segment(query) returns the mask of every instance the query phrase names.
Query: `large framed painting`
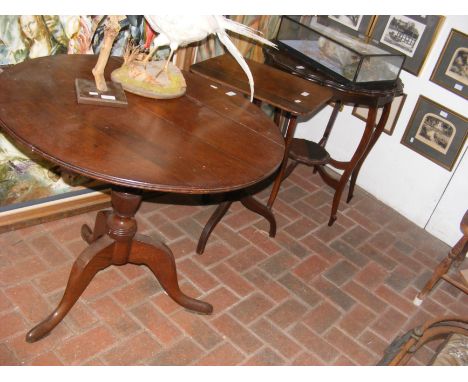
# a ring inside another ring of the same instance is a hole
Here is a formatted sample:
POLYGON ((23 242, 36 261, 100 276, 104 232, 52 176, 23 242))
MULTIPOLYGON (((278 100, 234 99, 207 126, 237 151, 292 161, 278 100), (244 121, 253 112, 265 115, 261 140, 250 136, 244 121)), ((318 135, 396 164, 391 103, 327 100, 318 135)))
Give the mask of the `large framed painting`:
MULTIPOLYGON (((385 124, 383 132, 389 135, 392 135, 407 96, 406 94, 402 94, 402 95, 394 98, 392 103, 389 116, 386 124, 385 124)), ((353 108, 352 115, 360 119, 366 123, 367 120, 368 113, 370 108, 357 105, 353 108)), ((377 112, 376 119, 376 126, 382 115, 383 108, 379 108, 377 112)))
POLYGON ((418 76, 431 49, 440 28, 444 20, 444 16, 428 15, 413 15, 409 16, 405 15, 389 15, 385 16, 377 16, 372 28, 370 35, 382 48, 388 51, 396 53, 404 53, 406 57, 403 69, 414 75, 418 76))
MULTIPOLYGON (((18 228, 91 210, 106 207, 110 202, 110 196, 106 186, 90 179, 66 171, 52 163, 30 154, 10 141, 2 132, 0 127, 0 232, 18 228)), ((28 15, 0 15, 0 74, 10 66, 38 57, 59 54, 95 54, 99 52, 103 40, 104 28, 104 16, 28 15)), ((121 30, 114 43, 111 54, 118 56, 122 55, 129 39, 140 45, 147 36, 143 17, 138 16, 136 24, 129 25, 121 30)))
POLYGON ((430 79, 433 82, 466 99, 468 98, 468 37, 465 33, 452 29, 440 55, 430 79))
POLYGON ((25 155, 22 149, 14 144, 4 135, 0 134, 0 232, 27 226, 45 221, 72 215, 108 205, 110 201, 109 192, 104 185, 85 177, 68 172, 56 165, 32 154, 25 155))
MULTIPOLYGON (((84 177, 69 173, 52 163, 30 154, 25 154, 26 151, 12 143, 0 129, 0 232, 22 227, 98 208, 109 204, 110 197, 104 190, 105 186, 84 177)), ((101 16, 7 15, 1 15, 0 20, 0 74, 10 66, 38 57, 63 53, 92 53, 100 47, 99 32, 101 16)))
POLYGON ((435 102, 424 96, 420 96, 418 100, 402 139, 401 143, 446 169, 451 171, 466 140, 468 129, 468 120, 463 116, 435 102))

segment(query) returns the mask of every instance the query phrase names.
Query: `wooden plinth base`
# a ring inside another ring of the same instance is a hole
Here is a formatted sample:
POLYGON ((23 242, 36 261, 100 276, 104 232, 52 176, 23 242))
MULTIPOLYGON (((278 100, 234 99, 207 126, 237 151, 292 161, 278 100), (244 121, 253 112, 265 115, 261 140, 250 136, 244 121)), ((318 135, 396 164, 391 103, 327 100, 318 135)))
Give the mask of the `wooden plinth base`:
POLYGON ((88 104, 104 106, 121 107, 127 107, 128 104, 124 90, 120 84, 113 82, 106 82, 108 90, 104 92, 100 91, 97 89, 94 81, 82 79, 75 79, 75 87, 77 98, 77 102, 80 104, 88 104))

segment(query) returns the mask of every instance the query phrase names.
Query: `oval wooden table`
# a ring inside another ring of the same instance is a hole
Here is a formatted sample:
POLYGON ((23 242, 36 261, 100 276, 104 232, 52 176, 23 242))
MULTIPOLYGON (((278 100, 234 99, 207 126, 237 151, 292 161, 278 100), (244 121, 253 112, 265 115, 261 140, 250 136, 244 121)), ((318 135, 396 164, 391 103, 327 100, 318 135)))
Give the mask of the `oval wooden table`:
MULTIPOLYGON (((229 96, 222 86, 213 89, 203 77, 183 72, 187 83, 187 92, 183 97, 170 100, 154 100, 127 93, 128 107, 122 108, 77 104, 74 82, 76 78, 92 79, 91 71, 97 56, 87 55, 57 55, 23 62, 0 74, 0 126, 17 142, 57 164, 77 173, 112 184, 112 210, 98 212, 93 231, 86 225, 82 227, 82 238, 90 244, 75 261, 62 299, 55 310, 27 334, 26 341, 33 342, 47 335, 65 316, 97 273, 108 266, 130 263, 147 265, 170 297, 183 307, 201 313, 212 313, 211 304, 186 296, 179 288, 174 257, 170 249, 161 242, 137 233, 136 214, 142 199, 142 190, 195 194, 226 192, 245 188, 263 180, 276 170, 283 157, 284 141, 276 125, 260 110, 241 95, 229 96)), ((111 58, 107 66, 106 78, 110 78, 110 71, 120 66, 121 59, 111 58)))

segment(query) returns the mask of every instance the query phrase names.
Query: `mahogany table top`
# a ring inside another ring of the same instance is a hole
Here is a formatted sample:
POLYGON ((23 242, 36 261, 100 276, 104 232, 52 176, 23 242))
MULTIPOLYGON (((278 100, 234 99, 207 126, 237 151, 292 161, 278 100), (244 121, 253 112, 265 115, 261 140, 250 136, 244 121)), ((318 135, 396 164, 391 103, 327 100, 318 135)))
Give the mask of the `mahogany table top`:
MULTIPOLYGON (((284 151, 284 141, 276 125, 258 108, 241 95, 226 96, 227 90, 221 86, 213 87, 202 77, 184 71, 188 91, 180 98, 169 100, 155 100, 127 93, 128 107, 124 108, 77 104, 74 82, 76 78, 93 79, 91 71, 97 59, 94 55, 57 55, 30 60, 16 65, 0 74, 0 126, 10 135, 29 149, 70 170, 108 183, 150 190, 183 193, 203 193, 222 192, 244 188, 264 179, 274 172, 281 162, 284 151)), ((110 58, 106 71, 106 78, 110 79, 110 72, 122 64, 119 58, 110 58)))
MULTIPOLYGON (((331 98, 333 94, 331 90, 327 88, 303 79, 267 65, 247 59, 245 59, 252 73, 254 80, 254 97, 258 99, 295 115, 310 115, 314 114, 323 108, 331 98)), ((250 91, 248 79, 240 66, 231 55, 227 54, 203 61, 195 64, 190 67, 190 71, 249 95, 250 91)))

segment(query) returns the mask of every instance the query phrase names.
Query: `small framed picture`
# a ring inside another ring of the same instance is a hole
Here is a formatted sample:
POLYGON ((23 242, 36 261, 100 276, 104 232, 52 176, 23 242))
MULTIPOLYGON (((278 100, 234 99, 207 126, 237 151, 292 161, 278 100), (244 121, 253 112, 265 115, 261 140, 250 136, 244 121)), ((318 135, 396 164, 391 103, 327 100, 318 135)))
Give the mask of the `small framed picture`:
POLYGON ((429 99, 421 95, 417 102, 403 137, 401 143, 446 169, 451 171, 463 146, 466 139, 468 128, 468 120, 464 117, 429 99))
POLYGON ((403 69, 417 76, 418 76, 430 51, 444 18, 443 16, 428 15, 424 16, 407 16, 403 15, 397 16, 391 15, 389 16, 377 16, 370 34, 372 38, 385 50, 395 53, 404 53, 406 57, 403 69))
POLYGON ((439 57, 438 61, 431 76, 430 80, 454 93, 459 95, 466 99, 468 98, 468 35, 462 32, 452 29, 439 57))
POLYGON ((367 35, 370 31, 375 16, 367 15, 322 15, 313 17, 313 22, 317 22, 324 25, 329 26, 352 35, 367 35))
MULTIPOLYGON (((389 116, 386 124, 383 131, 384 132, 389 135, 392 135, 404 103, 406 99, 406 94, 402 94, 401 96, 395 97, 392 103, 389 116)), ((367 120, 369 108, 367 107, 357 105, 353 108, 352 115, 366 122, 367 120)), ((375 127, 376 126, 381 117, 383 108, 379 108, 377 112, 376 121, 375 127)))

